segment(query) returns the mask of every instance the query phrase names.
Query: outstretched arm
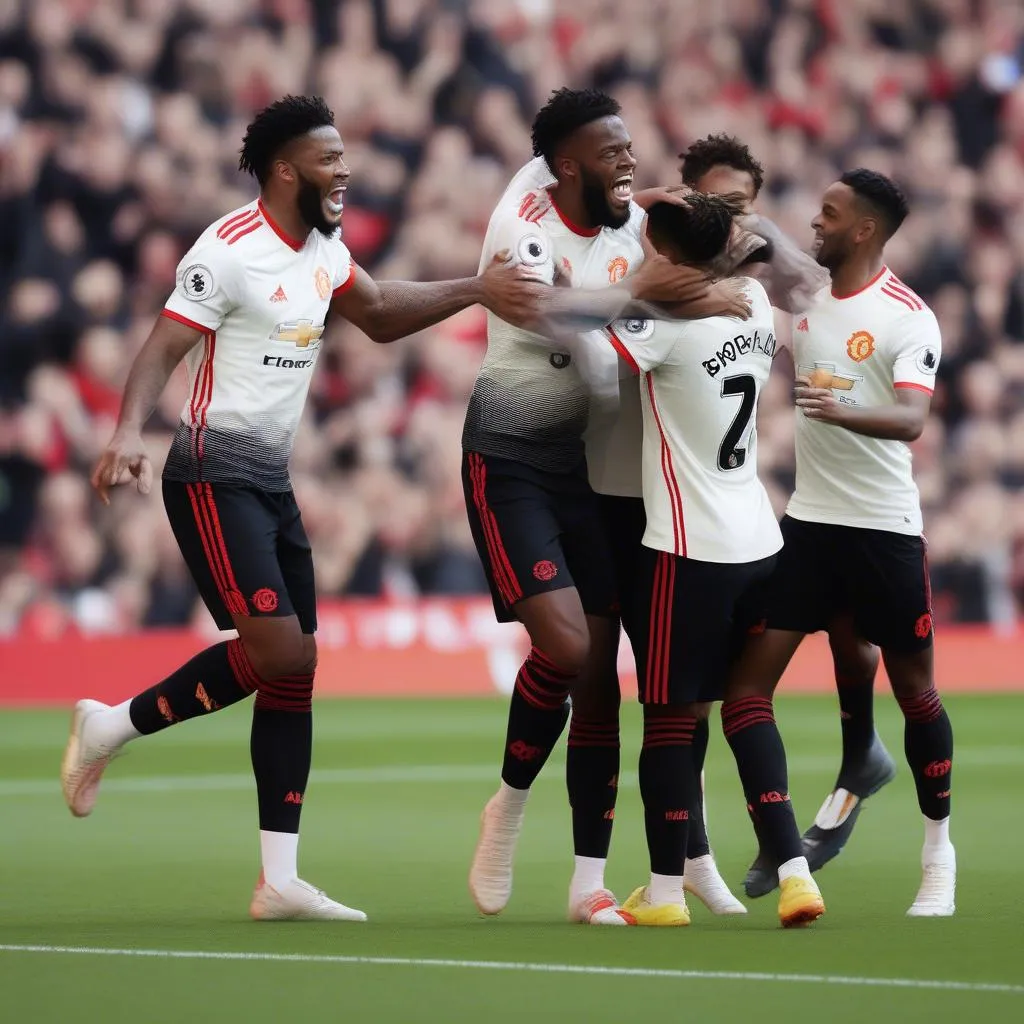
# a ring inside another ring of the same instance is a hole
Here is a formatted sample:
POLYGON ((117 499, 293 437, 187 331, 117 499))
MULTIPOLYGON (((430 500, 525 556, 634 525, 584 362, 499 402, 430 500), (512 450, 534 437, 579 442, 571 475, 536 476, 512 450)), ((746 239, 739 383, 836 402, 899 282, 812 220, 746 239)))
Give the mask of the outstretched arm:
POLYGON ((528 317, 543 286, 531 281, 500 254, 486 271, 475 277, 438 282, 375 281, 358 266, 353 286, 333 298, 330 311, 346 318, 377 343, 388 343, 425 329, 470 306, 479 303, 503 319, 514 322, 528 317))

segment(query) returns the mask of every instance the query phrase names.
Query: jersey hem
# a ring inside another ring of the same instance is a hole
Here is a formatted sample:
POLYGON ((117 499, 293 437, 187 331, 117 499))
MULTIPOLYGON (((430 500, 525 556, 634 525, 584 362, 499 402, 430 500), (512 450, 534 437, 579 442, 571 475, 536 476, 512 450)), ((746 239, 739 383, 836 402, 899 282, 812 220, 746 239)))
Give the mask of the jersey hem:
POLYGON ((789 518, 803 522, 839 526, 856 529, 874 530, 908 536, 920 536, 923 532, 923 522, 917 525, 909 524, 902 524, 896 525, 889 521, 884 522, 873 520, 834 516, 827 513, 817 513, 787 508, 784 514, 789 518))

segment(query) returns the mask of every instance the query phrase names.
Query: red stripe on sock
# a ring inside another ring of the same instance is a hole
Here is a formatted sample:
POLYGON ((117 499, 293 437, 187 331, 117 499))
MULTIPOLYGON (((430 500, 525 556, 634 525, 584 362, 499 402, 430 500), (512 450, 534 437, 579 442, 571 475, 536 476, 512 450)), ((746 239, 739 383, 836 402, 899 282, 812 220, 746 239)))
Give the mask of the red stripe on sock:
POLYGON ((925 693, 908 698, 897 698, 900 707, 907 721, 918 723, 925 723, 936 720, 943 714, 944 708, 940 697, 936 689, 932 687, 925 693))
POLYGON ((736 733, 757 724, 773 724, 775 720, 771 698, 751 697, 723 704, 721 713, 723 732, 727 738, 736 733))
POLYGON ((528 664, 524 664, 521 668, 516 680, 516 688, 526 701, 533 706, 543 710, 556 710, 562 706, 568 693, 568 687, 563 691, 553 691, 540 685, 531 674, 528 664))
POLYGON ((618 723, 599 723, 578 721, 574 715, 570 721, 567 743, 570 746, 581 746, 618 748, 620 744, 619 728, 618 723))

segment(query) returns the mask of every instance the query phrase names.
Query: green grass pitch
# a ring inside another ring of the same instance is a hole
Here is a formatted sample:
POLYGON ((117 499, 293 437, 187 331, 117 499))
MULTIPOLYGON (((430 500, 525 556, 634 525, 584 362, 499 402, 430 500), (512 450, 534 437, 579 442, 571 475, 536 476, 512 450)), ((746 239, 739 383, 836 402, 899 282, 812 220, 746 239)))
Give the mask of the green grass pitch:
MULTIPOLYGON (((534 790, 520 847, 513 900, 500 918, 480 919, 467 896, 466 877, 481 807, 494 788, 504 725, 505 701, 325 701, 317 704, 315 766, 306 801, 301 866, 304 877, 371 915, 369 925, 253 924, 245 913, 258 868, 254 797, 249 775, 246 707, 237 708, 138 742, 111 767, 95 813, 84 822, 71 819, 60 796, 56 775, 69 717, 62 711, 2 711, 0 719, 0 1017, 17 1022, 317 1022, 750 1021, 905 1022, 1024 1021, 1024 907, 1018 875, 1024 832, 1019 808, 1024 751, 1019 732, 1024 696, 972 696, 947 700, 957 733, 953 833, 960 861, 958 915, 952 920, 908 920, 904 915, 918 885, 921 827, 908 770, 870 802, 845 853, 819 875, 829 912, 813 929, 785 933, 777 927, 774 897, 752 902, 746 919, 714 919, 697 905, 690 929, 586 929, 563 921, 571 850, 561 747, 534 790), (53 948, 268 954, 266 959, 135 956, 59 951, 53 948)), ((832 698, 781 699, 778 715, 789 750, 793 796, 801 824, 807 824, 834 778, 838 749, 838 719, 832 698)), ((731 756, 715 720, 708 766, 709 826, 718 861, 737 893, 753 846, 731 756)), ((640 718, 632 704, 624 711, 623 778, 608 880, 622 898, 647 876, 636 771, 640 718)), ((889 695, 879 697, 879 726, 894 755, 902 755, 902 723, 889 695)))

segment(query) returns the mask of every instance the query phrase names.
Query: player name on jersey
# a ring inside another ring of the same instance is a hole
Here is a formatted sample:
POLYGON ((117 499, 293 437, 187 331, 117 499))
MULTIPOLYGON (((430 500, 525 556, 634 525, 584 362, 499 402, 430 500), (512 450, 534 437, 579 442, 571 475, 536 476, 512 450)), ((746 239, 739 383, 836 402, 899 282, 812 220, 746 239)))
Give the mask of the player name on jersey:
POLYGON ((703 360, 701 364, 709 375, 715 377, 744 355, 760 354, 766 357, 770 363, 776 353, 776 342, 774 331, 770 331, 764 336, 761 331, 756 330, 751 333, 736 335, 709 359, 703 360))
POLYGON ((750 563, 777 553, 783 541, 767 493, 757 474, 755 417, 759 393, 768 379, 776 345, 772 308, 762 285, 744 278, 753 313, 739 334, 735 319, 716 317, 690 321, 627 320, 613 325, 608 335, 621 357, 638 371, 643 413, 643 493, 648 522, 645 546, 701 561, 721 563, 750 563))

